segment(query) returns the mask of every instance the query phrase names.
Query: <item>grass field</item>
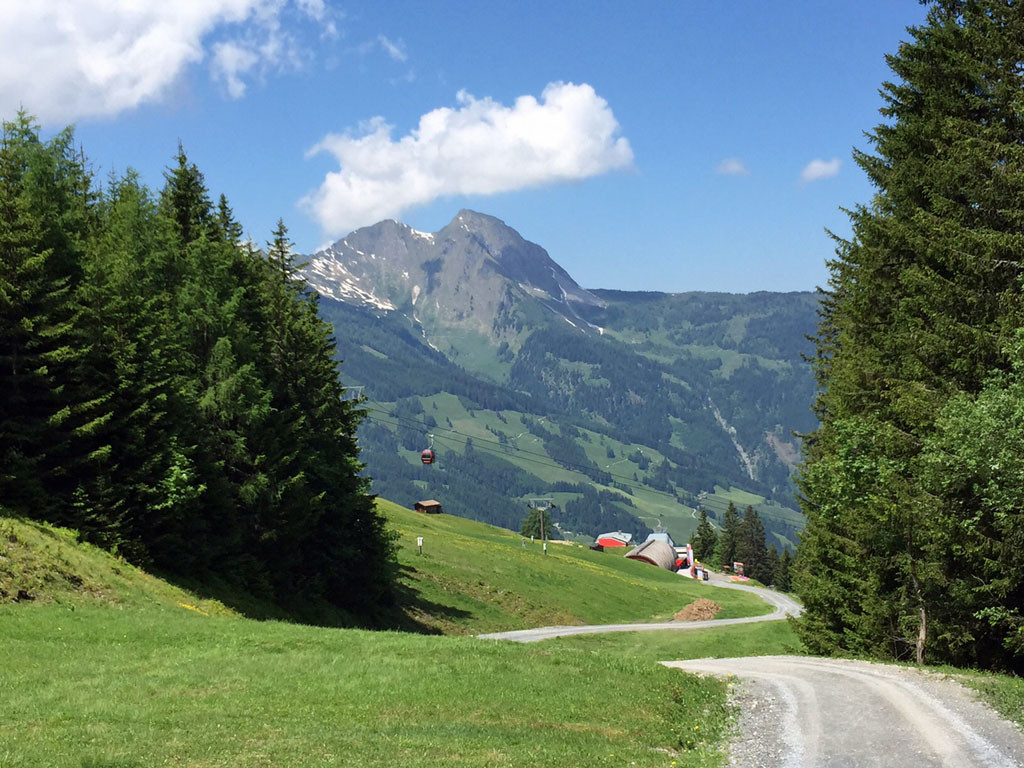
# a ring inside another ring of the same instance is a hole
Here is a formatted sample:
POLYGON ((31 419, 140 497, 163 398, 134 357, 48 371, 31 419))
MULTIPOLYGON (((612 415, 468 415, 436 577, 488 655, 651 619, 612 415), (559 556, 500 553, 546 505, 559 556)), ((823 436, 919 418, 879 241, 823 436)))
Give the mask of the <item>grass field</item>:
MULTIPOLYGON (((96 548, 79 544, 70 532, 4 518, 0 523, 0 587, 6 596, 0 618, 0 766, 131 768, 146 766, 434 766, 719 766, 728 723, 724 686, 619 653, 599 653, 462 638, 321 628, 271 621, 253 621, 153 577, 96 548)), ((547 557, 536 548, 523 551, 520 538, 496 528, 447 516, 429 517, 384 504, 392 526, 399 530, 404 576, 421 589, 413 604, 423 607, 425 592, 454 631, 523 625, 532 616, 560 616, 572 621, 646 617, 649 605, 678 607, 700 586, 623 558, 553 544, 547 557), (427 550, 421 557, 409 544, 412 535, 424 535, 427 550)), ((751 609, 738 602, 730 609, 741 614, 751 609)))
MULTIPOLYGON (((527 644, 406 633, 325 628, 250 619, 147 574, 59 529, 0 518, 0 767, 37 768, 294 768, 309 766, 662 766, 669 768, 721 766, 730 725, 725 683, 660 667, 657 660, 795 652, 799 649, 786 621, 705 630, 591 635, 527 644)), ((725 605, 721 618, 767 611, 755 595, 708 587, 617 555, 551 544, 547 556, 508 531, 449 516, 427 516, 380 502, 398 539, 406 611, 427 629, 466 633, 539 624, 639 620, 666 615, 700 595, 725 605), (416 553, 415 536, 424 536, 424 554, 416 553)), ((972 674, 973 684, 1008 715, 1020 720, 1024 694, 1020 679, 972 674)))
POLYGON ((546 556, 539 542, 526 541, 510 531, 448 515, 424 515, 381 500, 379 506, 396 532, 408 616, 423 627, 448 634, 471 634, 541 626, 665 619, 699 597, 709 597, 723 606, 720 618, 762 615, 770 611, 769 605, 750 593, 717 588, 683 578, 668 571, 624 558, 621 553, 593 551, 578 545, 549 544, 546 556), (417 537, 424 538, 423 555, 418 554, 417 537))
POLYGON ((787 621, 771 621, 762 623, 745 624, 700 630, 632 632, 585 635, 557 638, 541 643, 546 647, 592 654, 613 654, 632 659, 655 661, 701 658, 725 658, 746 656, 802 654, 800 642, 787 621))
POLYGON ((613 654, 595 655, 494 641, 332 629, 202 615, 165 609, 7 605, 0 607, 0 690, 0 765, 23 768, 137 768, 155 766, 227 768, 310 766, 718 766, 727 720, 723 685, 613 654))

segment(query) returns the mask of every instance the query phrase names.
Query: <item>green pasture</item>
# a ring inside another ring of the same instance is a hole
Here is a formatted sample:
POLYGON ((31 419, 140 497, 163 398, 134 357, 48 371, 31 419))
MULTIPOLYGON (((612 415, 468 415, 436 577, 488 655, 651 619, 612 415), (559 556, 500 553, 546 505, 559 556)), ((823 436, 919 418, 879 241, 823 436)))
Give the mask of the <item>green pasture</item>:
POLYGON ((750 593, 711 587, 641 562, 629 560, 616 551, 597 552, 581 545, 549 543, 546 556, 540 542, 532 542, 506 530, 448 515, 424 515, 381 500, 379 506, 396 534, 407 618, 424 629, 453 634, 473 634, 540 626, 666 619, 699 597, 709 597, 724 606, 721 618, 760 615, 770 612, 769 605, 750 593), (423 537, 423 554, 419 554, 416 538, 423 537))
POLYGON ((626 658, 661 661, 701 658, 722 658, 767 655, 787 655, 803 653, 800 641, 786 620, 726 626, 709 629, 651 631, 580 635, 543 641, 544 646, 590 654, 615 654, 626 658))
POLYGON ((208 616, 182 609, 44 606, 0 605, 0 691, 0 765, 22 768, 156 768, 162 766, 205 768, 280 768, 318 766, 700 766, 720 766, 728 722, 723 684, 614 654, 591 654, 495 641, 336 629, 208 616))

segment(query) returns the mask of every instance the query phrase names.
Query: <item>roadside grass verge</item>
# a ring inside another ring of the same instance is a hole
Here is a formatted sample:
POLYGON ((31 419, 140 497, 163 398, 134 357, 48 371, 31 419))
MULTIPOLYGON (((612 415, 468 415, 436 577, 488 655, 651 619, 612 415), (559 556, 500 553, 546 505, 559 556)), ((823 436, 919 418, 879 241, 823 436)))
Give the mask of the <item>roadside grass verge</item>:
POLYGON ((767 614, 773 609, 756 595, 695 582, 663 569, 626 559, 621 552, 596 552, 578 545, 549 543, 546 556, 539 542, 524 541, 517 533, 449 515, 425 515, 379 499, 378 505, 397 537, 405 621, 399 627, 452 634, 471 634, 545 626, 664 620, 701 596, 724 606, 716 618, 734 618, 767 614), (417 552, 417 536, 424 538, 423 555, 417 552))
POLYGON ((951 674, 962 684, 978 691, 987 703, 1004 717, 1024 729, 1024 679, 1013 675, 945 668, 951 674))
POLYGON ((720 766, 729 724, 723 682, 701 679, 617 653, 582 653, 574 649, 400 633, 334 629, 202 615, 154 606, 125 610, 112 606, 33 605, 0 605, 0 691, 0 765, 48 768, 189 766, 219 768, 334 766, 693 766, 720 766))
POLYGON ((803 653, 801 643, 788 621, 780 620, 705 629, 609 633, 556 638, 538 643, 544 647, 587 654, 608 654, 636 660, 646 660, 651 662, 700 658, 721 658, 768 655, 790 655, 803 653))

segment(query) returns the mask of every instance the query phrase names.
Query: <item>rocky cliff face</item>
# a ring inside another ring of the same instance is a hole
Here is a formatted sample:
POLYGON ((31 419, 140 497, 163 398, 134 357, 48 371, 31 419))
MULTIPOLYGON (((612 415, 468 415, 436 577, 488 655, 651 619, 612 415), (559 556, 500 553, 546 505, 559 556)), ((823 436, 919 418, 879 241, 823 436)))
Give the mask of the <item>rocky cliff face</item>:
POLYGON ((545 316, 560 318, 580 328, 588 325, 576 312, 581 306, 601 306, 604 302, 578 285, 540 246, 528 241, 497 218, 463 209, 445 228, 433 233, 420 232, 391 219, 356 231, 326 249, 311 256, 304 277, 322 296, 383 311, 403 313, 420 326, 429 343, 443 349, 453 331, 489 337, 495 345, 503 341, 512 343, 526 325, 534 325, 545 316))

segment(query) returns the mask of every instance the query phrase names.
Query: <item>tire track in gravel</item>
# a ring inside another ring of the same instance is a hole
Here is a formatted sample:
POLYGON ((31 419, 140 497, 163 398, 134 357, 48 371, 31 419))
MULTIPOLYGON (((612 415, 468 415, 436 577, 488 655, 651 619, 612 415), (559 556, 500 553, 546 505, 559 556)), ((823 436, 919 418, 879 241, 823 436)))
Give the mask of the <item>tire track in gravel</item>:
POLYGON ((912 668, 853 661, 804 657, 779 656, 661 662, 692 673, 740 677, 740 732, 731 752, 731 765, 741 768, 764 768, 781 765, 787 768, 813 768, 839 766, 983 766, 987 768, 1016 768, 1024 764, 1024 734, 980 702, 973 693, 944 676, 912 668))

